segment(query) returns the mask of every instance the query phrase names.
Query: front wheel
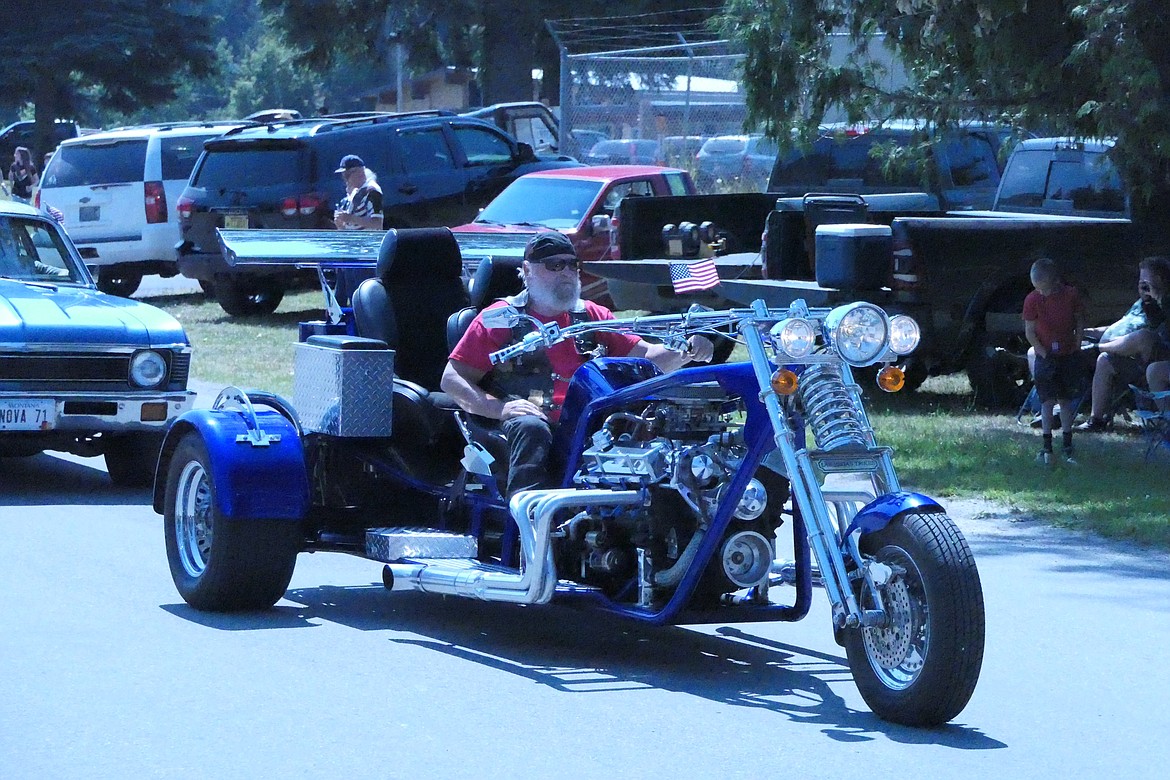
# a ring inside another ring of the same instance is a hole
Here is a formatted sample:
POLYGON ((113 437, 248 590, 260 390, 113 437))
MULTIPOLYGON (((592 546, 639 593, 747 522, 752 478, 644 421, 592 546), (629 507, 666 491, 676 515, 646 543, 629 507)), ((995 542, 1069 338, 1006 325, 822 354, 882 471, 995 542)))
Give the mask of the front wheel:
POLYGON ((102 266, 97 269, 96 277, 96 285, 101 292, 120 297, 129 297, 138 290, 143 278, 142 270, 128 266, 114 265, 116 266, 102 266))
MULTIPOLYGON (((984 649, 985 619, 982 589, 974 559, 964 537, 948 516, 941 513, 907 513, 882 530, 861 537, 861 553, 892 570, 892 575, 878 588, 888 617, 886 625, 845 630, 844 641, 853 677, 864 700, 881 719, 912 726, 935 726, 949 721, 965 708, 978 681, 984 649)), ((877 609, 877 598, 864 584, 858 596, 862 610, 877 609)))
POLYGON ((164 526, 167 555, 173 581, 185 602, 199 610, 219 612, 269 608, 281 598, 290 583, 301 541, 301 528, 295 521, 258 519, 228 520, 217 509, 209 455, 200 436, 190 432, 179 442, 168 469, 165 495, 164 526))
POLYGON ((158 458, 164 435, 157 433, 142 433, 122 435, 111 437, 104 452, 104 458, 109 476, 114 485, 121 487, 141 487, 153 485, 158 458))

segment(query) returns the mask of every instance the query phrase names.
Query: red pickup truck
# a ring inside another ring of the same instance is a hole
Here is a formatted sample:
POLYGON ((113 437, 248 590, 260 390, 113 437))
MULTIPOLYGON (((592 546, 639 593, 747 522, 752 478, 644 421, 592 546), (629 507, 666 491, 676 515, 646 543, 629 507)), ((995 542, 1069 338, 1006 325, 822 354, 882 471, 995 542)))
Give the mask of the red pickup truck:
MULTIPOLYGON (((542 228, 559 230, 569 236, 583 262, 619 259, 618 225, 613 215, 618 203, 626 197, 694 195, 696 190, 689 173, 682 169, 633 165, 613 165, 547 170, 520 176, 484 208, 473 222, 454 228, 454 232, 511 233, 529 233, 542 228)), ((582 274, 583 297, 612 306, 604 279, 582 274)))

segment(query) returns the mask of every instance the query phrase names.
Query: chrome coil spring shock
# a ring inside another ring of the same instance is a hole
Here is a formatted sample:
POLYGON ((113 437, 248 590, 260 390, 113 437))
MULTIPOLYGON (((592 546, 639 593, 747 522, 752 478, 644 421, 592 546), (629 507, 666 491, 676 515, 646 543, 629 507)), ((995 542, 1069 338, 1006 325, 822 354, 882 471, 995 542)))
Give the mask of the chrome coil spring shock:
POLYGON ((848 446, 867 447, 867 426, 856 408, 854 398, 845 385, 840 365, 826 364, 813 364, 801 375, 798 392, 807 422, 812 430, 818 448, 826 451, 848 446))

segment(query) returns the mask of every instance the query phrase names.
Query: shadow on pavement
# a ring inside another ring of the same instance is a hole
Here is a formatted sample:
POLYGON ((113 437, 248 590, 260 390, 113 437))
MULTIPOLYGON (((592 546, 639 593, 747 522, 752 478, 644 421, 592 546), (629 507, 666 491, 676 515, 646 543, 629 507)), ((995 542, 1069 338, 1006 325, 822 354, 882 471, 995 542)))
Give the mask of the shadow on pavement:
POLYGON ((119 488, 111 483, 101 458, 85 458, 69 459, 48 454, 41 454, 29 457, 11 457, 0 459, 0 506, 56 506, 145 505, 151 502, 151 488, 119 488))
POLYGON ((306 627, 321 619, 365 631, 408 632, 389 641, 420 647, 519 676, 564 693, 582 695, 620 691, 659 690, 682 692, 727 705, 755 708, 779 714, 794 722, 819 727, 827 736, 842 742, 870 741, 880 734, 899 742, 936 744, 963 750, 998 749, 1007 745, 961 724, 926 730, 886 723, 868 711, 850 708, 830 685, 852 683, 845 656, 805 649, 756 635, 751 624, 717 627, 714 635, 677 627, 649 626, 602 613, 555 606, 532 607, 414 594, 388 594, 381 585, 304 588, 287 592, 286 599, 302 606, 279 605, 272 611, 221 615, 198 613, 183 605, 166 605, 161 608, 192 622, 224 630, 306 627))

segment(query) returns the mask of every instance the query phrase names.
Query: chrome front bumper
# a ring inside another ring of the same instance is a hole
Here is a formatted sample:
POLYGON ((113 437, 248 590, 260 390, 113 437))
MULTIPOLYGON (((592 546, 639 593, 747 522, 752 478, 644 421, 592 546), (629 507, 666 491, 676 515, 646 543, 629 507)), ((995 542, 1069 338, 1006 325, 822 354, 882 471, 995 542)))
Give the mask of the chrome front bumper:
POLYGON ((45 399, 52 401, 55 407, 55 418, 51 425, 30 433, 57 431, 105 431, 109 432, 163 430, 178 416, 193 408, 196 395, 194 390, 163 392, 121 393, 114 394, 77 392, 49 393, 28 393, 0 392, 0 401, 45 399))

